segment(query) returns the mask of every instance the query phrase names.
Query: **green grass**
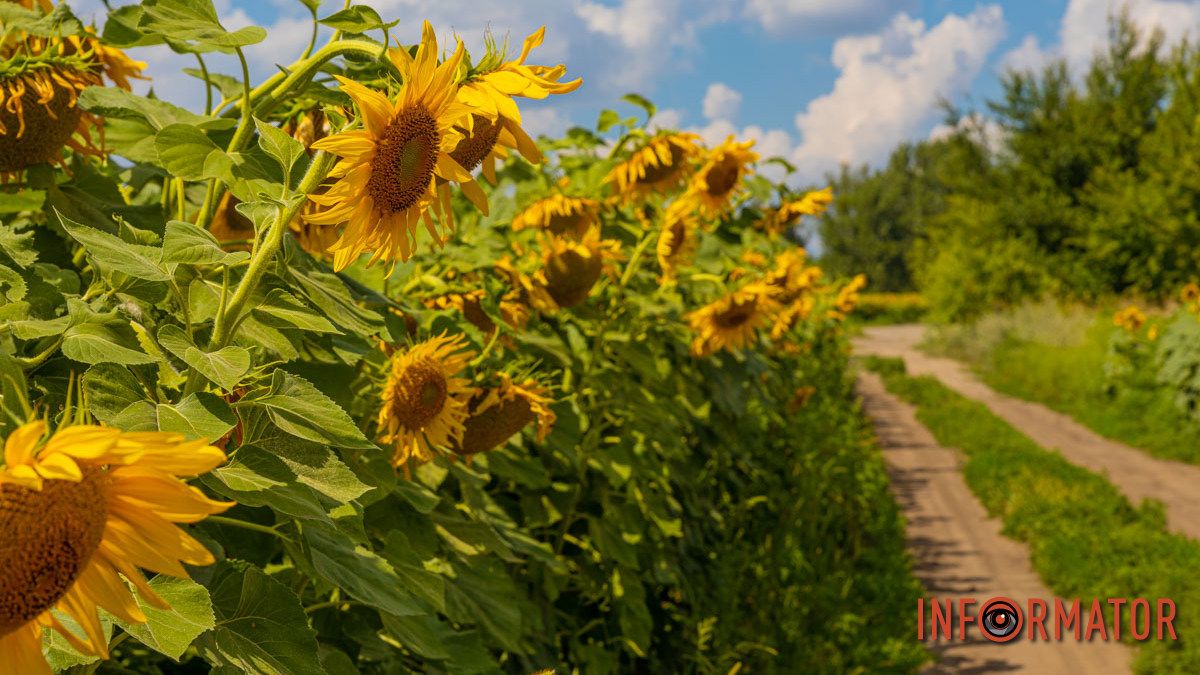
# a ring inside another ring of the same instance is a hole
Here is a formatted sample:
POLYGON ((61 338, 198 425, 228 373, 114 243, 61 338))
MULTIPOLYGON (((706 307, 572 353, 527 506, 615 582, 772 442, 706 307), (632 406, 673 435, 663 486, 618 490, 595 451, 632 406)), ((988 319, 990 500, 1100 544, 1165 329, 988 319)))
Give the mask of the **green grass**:
POLYGON ((1138 673, 1200 673, 1200 576, 1200 542, 1167 531, 1161 505, 1149 502, 1135 508, 1107 479, 1067 462, 1058 453, 1045 450, 989 412, 986 407, 958 395, 931 378, 907 377, 899 360, 870 359, 866 365, 882 373, 888 390, 918 407, 918 419, 930 429, 941 444, 961 449, 967 458, 963 470, 968 485, 990 513, 1002 519, 1004 533, 1029 545, 1033 567, 1054 593, 1068 598, 1119 597, 1172 598, 1179 609, 1176 624, 1179 642, 1142 642, 1134 666, 1138 673))
MULTIPOLYGON (((931 350, 968 361, 986 384, 1005 394, 1041 404, 1068 415, 1103 436, 1144 450, 1156 456, 1200 464, 1200 427, 1177 408, 1173 401, 1174 391, 1153 381, 1153 373, 1147 373, 1137 382, 1111 393, 1106 388, 1104 367, 1110 334, 1115 330, 1111 323, 1111 312, 1089 315, 1089 322, 1060 325, 1058 329, 1074 335, 1015 335, 1013 330, 996 330, 994 335, 980 335, 978 331, 955 339, 935 341, 931 350)), ((1034 323, 1048 319, 1043 309, 1025 320, 1034 323)))

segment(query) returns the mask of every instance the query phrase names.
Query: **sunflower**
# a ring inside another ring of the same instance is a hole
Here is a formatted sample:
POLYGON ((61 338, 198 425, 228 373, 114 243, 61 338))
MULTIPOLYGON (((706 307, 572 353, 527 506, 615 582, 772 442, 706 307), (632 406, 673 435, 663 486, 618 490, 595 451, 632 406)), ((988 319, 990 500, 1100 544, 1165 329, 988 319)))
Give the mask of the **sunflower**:
POLYGON ((478 289, 464 293, 449 293, 424 300, 424 304, 427 308, 441 310, 451 309, 457 311, 470 323, 486 335, 490 335, 496 328, 496 324, 484 310, 482 306, 482 302, 486 296, 485 290, 478 289))
POLYGON ((679 267, 688 260, 696 248, 699 225, 689 203, 678 201, 672 203, 664 212, 662 228, 656 246, 657 257, 662 271, 661 279, 665 282, 674 279, 679 267))
POLYGON ((684 181, 692 159, 702 152, 697 142, 700 136, 690 133, 669 132, 655 136, 632 153, 629 158, 614 167, 605 178, 605 183, 610 185, 619 197, 627 203, 650 194, 663 194, 677 187, 684 181))
POLYGON ((619 258, 619 242, 612 240, 601 240, 598 232, 593 231, 579 240, 555 236, 544 237, 542 244, 544 254, 543 267, 539 274, 544 281, 546 291, 559 308, 570 308, 583 304, 605 269, 605 262, 619 258))
POLYGON ((779 290, 778 300, 785 303, 789 302, 802 292, 812 288, 821 275, 820 268, 806 266, 807 256, 806 250, 801 247, 794 247, 776 255, 774 269, 766 275, 764 281, 779 290))
POLYGON ((837 311, 846 314, 850 313, 857 305, 859 292, 867 286, 867 276, 860 274, 854 277, 848 284, 840 289, 835 300, 835 307, 837 311))
POLYGON ((766 323, 779 304, 773 297, 776 291, 772 287, 760 282, 754 282, 687 315, 686 319, 695 335, 691 348, 693 355, 700 357, 711 355, 721 350, 740 349, 755 342, 757 329, 766 323))
POLYGON ((756 227, 763 230, 772 235, 779 235, 791 229, 803 215, 817 216, 823 214, 834 199, 831 186, 820 190, 809 191, 799 199, 783 203, 779 207, 767 210, 761 219, 755 222, 756 227))
POLYGON ((1200 285, 1194 282, 1190 282, 1182 287, 1180 294, 1180 300, 1191 308, 1195 308, 1200 301, 1200 285))
POLYGON ((11 433, 4 446, 4 466, 0 468, 0 636, 0 660, 6 672, 34 675, 52 673, 41 652, 44 629, 56 630, 79 652, 107 659, 109 645, 97 611, 98 607, 131 624, 147 621, 125 581, 129 581, 147 604, 166 610, 169 606, 151 589, 140 569, 187 579, 184 565, 209 565, 215 560, 207 548, 173 524, 197 522, 232 505, 211 500, 179 478, 206 473, 226 460, 223 452, 202 440, 185 441, 181 435, 159 432, 132 433, 93 424, 64 427, 45 439, 47 428, 42 420, 24 424, 11 433), (82 636, 59 620, 65 614, 78 626, 82 636))
POLYGON ((549 407, 553 402, 546 389, 534 380, 530 379, 515 385, 507 374, 501 374, 502 382, 498 387, 480 389, 470 401, 470 415, 467 419, 461 440, 454 448, 455 452, 468 458, 474 455, 494 449, 502 445, 532 422, 537 421, 537 441, 542 442, 549 433, 556 419, 556 415, 549 407))
POLYGON ((504 320, 515 328, 522 328, 530 317, 533 310, 546 314, 553 314, 559 308, 547 290, 544 273, 540 271, 530 274, 519 269, 508 256, 497 261, 495 267, 496 271, 508 280, 511 290, 502 298, 501 309, 504 320))
POLYGON ((1113 321, 1114 325, 1125 330, 1130 333, 1137 333, 1146 322, 1146 316, 1137 306, 1131 305, 1116 312, 1113 317, 1113 321))
POLYGON ((786 335, 800 322, 810 317, 815 306, 815 299, 809 294, 803 294, 793 299, 775 315, 770 334, 772 340, 779 341, 786 335))
POLYGON ((555 193, 528 206, 512 220, 512 227, 514 231, 530 228, 545 230, 557 235, 581 239, 589 232, 599 227, 600 202, 594 199, 578 197, 568 197, 559 193, 555 193))
POLYGON ((311 149, 326 150, 342 158, 329 175, 338 179, 324 194, 309 194, 310 200, 329 209, 305 217, 308 222, 326 225, 347 224, 332 250, 335 270, 342 270, 365 252, 371 252, 370 262, 408 260, 415 250, 418 221, 423 220, 436 246, 445 241, 432 216, 435 212, 446 227, 453 221, 448 192, 436 190, 437 180, 459 182, 465 195, 486 213, 487 198, 465 169, 449 155, 462 137, 454 128, 467 120, 472 109, 456 100, 458 85, 453 82, 464 55, 461 40, 452 56, 438 66, 436 37, 431 25, 425 21, 421 43, 414 58, 404 49, 392 49, 387 53, 404 78, 395 100, 340 75, 341 89, 356 102, 365 128, 345 131, 313 142, 311 149))
POLYGON ((236 208, 240 201, 227 190, 220 200, 209 225, 209 232, 228 249, 235 250, 250 250, 251 244, 255 236, 254 223, 236 208))
POLYGON ((583 82, 580 78, 563 84, 558 81, 565 73, 565 66, 549 67, 525 64, 531 52, 544 42, 545 26, 526 38, 520 57, 505 62, 503 52, 489 37, 487 53, 478 66, 466 74, 459 91, 459 100, 475 110, 470 118, 457 129, 463 138, 451 155, 470 172, 481 165, 484 177, 494 185, 497 181, 495 169, 496 162, 507 158, 510 150, 516 150, 531 163, 541 163, 543 157, 535 143, 523 129, 520 112, 513 97, 544 99, 551 95, 574 92, 583 82))
POLYGON ((382 406, 378 415, 382 441, 394 444, 393 467, 407 466, 409 459, 425 462, 433 459, 435 448, 446 447, 461 440, 464 422, 468 414, 467 403, 471 392, 467 379, 459 376, 475 354, 468 348, 462 335, 448 337, 444 334, 415 345, 403 353, 393 354, 390 374, 382 393, 382 406))
POLYGON ((726 212, 742 184, 742 179, 753 170, 748 166, 759 159, 759 155, 749 149, 754 146, 754 141, 736 142, 731 134, 724 143, 710 151, 703 165, 693 177, 684 198, 693 202, 701 215, 707 218, 718 218, 726 212))

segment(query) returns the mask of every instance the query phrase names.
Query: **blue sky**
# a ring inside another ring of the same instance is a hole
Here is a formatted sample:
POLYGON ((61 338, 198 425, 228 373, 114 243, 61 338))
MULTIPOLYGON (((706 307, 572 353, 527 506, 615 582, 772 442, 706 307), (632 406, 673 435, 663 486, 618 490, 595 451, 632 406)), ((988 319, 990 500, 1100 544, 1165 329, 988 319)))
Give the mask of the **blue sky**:
MULTIPOLYGON (((796 182, 817 182, 840 163, 880 163, 897 143, 940 133, 939 98, 945 97, 968 108, 983 109, 985 100, 998 94, 998 77, 1007 66, 1032 67, 1061 55, 1078 69, 1104 41, 1107 15, 1124 4, 1141 24, 1163 26, 1172 41, 1200 27, 1200 0, 1036 0, 980 2, 965 0, 369 0, 385 19, 401 19, 395 34, 408 43, 417 40, 421 19, 429 18, 443 37, 460 34, 471 50, 479 47, 485 30, 510 37, 514 45, 543 23, 547 26, 547 41, 531 60, 538 63, 567 63, 570 76, 583 76, 585 85, 574 94, 524 106, 530 130, 557 134, 572 124, 591 125, 602 108, 615 107, 621 94, 636 90, 658 103, 661 124, 693 129, 714 142, 729 133, 757 138, 760 152, 784 156, 799 166, 796 182)), ((307 10, 296 0, 215 0, 227 28, 253 23, 269 28, 269 41, 250 50, 253 71, 261 77, 300 52, 308 38, 307 10)), ((202 93, 191 79, 174 73, 194 63, 161 47, 143 50, 159 95, 184 105, 196 106, 202 93)), ((99 0, 76 0, 72 3, 83 16, 94 15, 99 0)), ((322 7, 322 17, 340 8, 340 0, 322 7)), ((237 72, 232 63, 216 63, 214 69, 237 72)))

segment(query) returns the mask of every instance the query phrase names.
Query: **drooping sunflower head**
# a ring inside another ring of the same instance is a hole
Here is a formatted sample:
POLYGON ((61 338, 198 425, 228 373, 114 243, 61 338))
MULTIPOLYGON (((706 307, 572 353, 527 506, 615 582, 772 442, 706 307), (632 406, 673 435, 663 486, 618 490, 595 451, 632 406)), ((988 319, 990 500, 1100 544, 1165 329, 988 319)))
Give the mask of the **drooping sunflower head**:
POLYGON ((476 289, 465 293, 449 293, 429 298, 424 301, 425 306, 432 309, 444 310, 449 309, 457 311, 464 318, 486 335, 490 335, 496 328, 496 324, 483 308, 482 303, 487 294, 481 289, 476 289))
POLYGON ((543 237, 542 244, 544 254, 542 274, 545 281, 546 291, 559 308, 568 308, 578 306, 584 302, 605 270, 606 262, 620 258, 619 243, 613 240, 601 240, 598 233, 594 231, 579 240, 555 236, 543 237))
POLYGON ((389 55, 404 79, 394 100, 357 82, 339 76, 342 90, 355 101, 365 128, 336 134, 314 142, 311 148, 328 151, 342 158, 329 175, 338 180, 324 194, 309 194, 310 200, 328 209, 307 216, 309 222, 328 225, 347 223, 333 250, 335 269, 342 270, 363 253, 370 253, 370 262, 408 260, 415 250, 418 223, 423 221, 435 245, 442 245, 445 235, 434 221, 434 214, 446 230, 452 226, 448 183, 459 182, 465 195, 486 213, 486 197, 467 171, 450 156, 462 137, 455 127, 467 123, 472 109, 457 100, 455 77, 464 54, 461 40, 452 55, 439 65, 437 42, 431 24, 425 22, 422 41, 414 58, 406 49, 391 49, 389 55))
POLYGON ((676 201, 669 206, 663 215, 662 227, 656 246, 656 252, 662 273, 661 277, 664 282, 674 279, 679 267, 689 260, 698 243, 699 223, 688 201, 676 201))
POLYGON ((779 341, 792 331, 798 324, 811 316, 816 303, 814 297, 808 293, 803 293, 791 299, 782 309, 776 313, 773 321, 770 335, 772 340, 779 341))
POLYGON ((742 186, 742 181, 752 170, 750 165, 758 160, 759 155, 751 150, 755 141, 736 142, 730 135, 724 143, 710 151, 704 163, 691 181, 685 198, 691 200, 702 215, 708 218, 719 218, 728 210, 734 197, 742 186))
POLYGON ((555 193, 530 205, 515 217, 512 222, 512 230, 533 229, 544 230, 558 236, 580 239, 599 228, 599 218, 600 204, 597 200, 581 197, 569 197, 560 193, 555 193))
POLYGON ((739 349, 756 342, 758 328, 766 324, 778 306, 773 288, 761 282, 755 282, 729 294, 689 314, 686 318, 694 334, 691 351, 696 357, 704 357, 722 350, 739 349))
POLYGON ((37 420, 19 427, 6 439, 0 479, 0 661, 7 672, 35 674, 52 673, 42 655, 42 632, 48 628, 60 633, 78 652, 104 658, 108 656, 107 636, 97 611, 99 607, 130 624, 147 621, 126 584, 126 579, 147 603, 164 609, 168 606, 151 588, 140 570, 188 578, 183 564, 206 565, 215 561, 210 551, 174 524, 193 523, 229 508, 232 504, 214 501, 179 478, 205 473, 226 460, 223 452, 204 441, 185 441, 177 434, 157 432, 130 433, 93 424, 64 427, 46 438, 47 424, 37 420), (83 635, 64 625, 55 611, 72 619, 83 635))
POLYGON ((755 226, 774 236, 781 235, 795 226, 803 215, 818 216, 824 213, 833 199, 832 187, 828 187, 823 189, 807 192, 799 199, 782 203, 779 207, 770 209, 765 212, 762 218, 755 222, 755 226))
POLYGON ((470 415, 467 419, 461 441, 455 448, 455 452, 467 458, 500 447, 532 422, 537 421, 537 441, 544 441, 557 417, 550 407, 553 402, 546 387, 531 378, 516 385, 508 374, 501 374, 501 382, 499 386, 480 389, 470 401, 470 415))
POLYGON ((801 247, 793 247, 782 252, 775 257, 774 269, 764 277, 764 281, 779 290, 779 300, 786 303, 800 293, 812 287, 816 280, 811 270, 816 270, 819 279, 819 268, 806 267, 807 251, 801 247))
POLYGON ((393 354, 389 376, 382 392, 382 405, 377 418, 382 441, 394 445, 393 466, 406 466, 410 459, 423 463, 434 458, 436 449, 448 447, 461 439, 467 412, 467 402, 471 392, 468 380, 460 375, 474 355, 461 335, 450 337, 443 334, 393 354))
POLYGON ((684 183, 693 158, 702 152, 697 142, 699 138, 696 134, 672 132, 655 136, 636 150, 625 160, 612 169, 605 180, 623 201, 632 201, 649 194, 664 194, 684 183))
POLYGON ((555 313, 559 307, 547 291, 545 278, 541 270, 530 272, 519 268, 512 259, 506 256, 497 262, 495 266, 496 272, 507 280, 511 289, 502 299, 500 304, 503 317, 506 323, 515 328, 522 329, 534 311, 549 315, 555 313))

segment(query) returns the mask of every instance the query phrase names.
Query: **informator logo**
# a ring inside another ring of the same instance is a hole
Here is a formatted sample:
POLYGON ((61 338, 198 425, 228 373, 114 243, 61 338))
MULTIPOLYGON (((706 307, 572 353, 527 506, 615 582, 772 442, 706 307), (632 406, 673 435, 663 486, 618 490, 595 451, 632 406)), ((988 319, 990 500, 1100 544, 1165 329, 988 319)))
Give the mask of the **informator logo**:
POLYGON ((1170 599, 1118 598, 1074 600, 1029 598, 1022 602, 1006 597, 993 597, 981 602, 972 596, 946 599, 920 598, 917 604, 917 640, 922 641, 966 641, 980 637, 995 643, 1005 643, 1020 639, 1035 641, 1063 641, 1119 640, 1126 634, 1136 641, 1177 639, 1174 623, 1176 614, 1175 602, 1170 599))

